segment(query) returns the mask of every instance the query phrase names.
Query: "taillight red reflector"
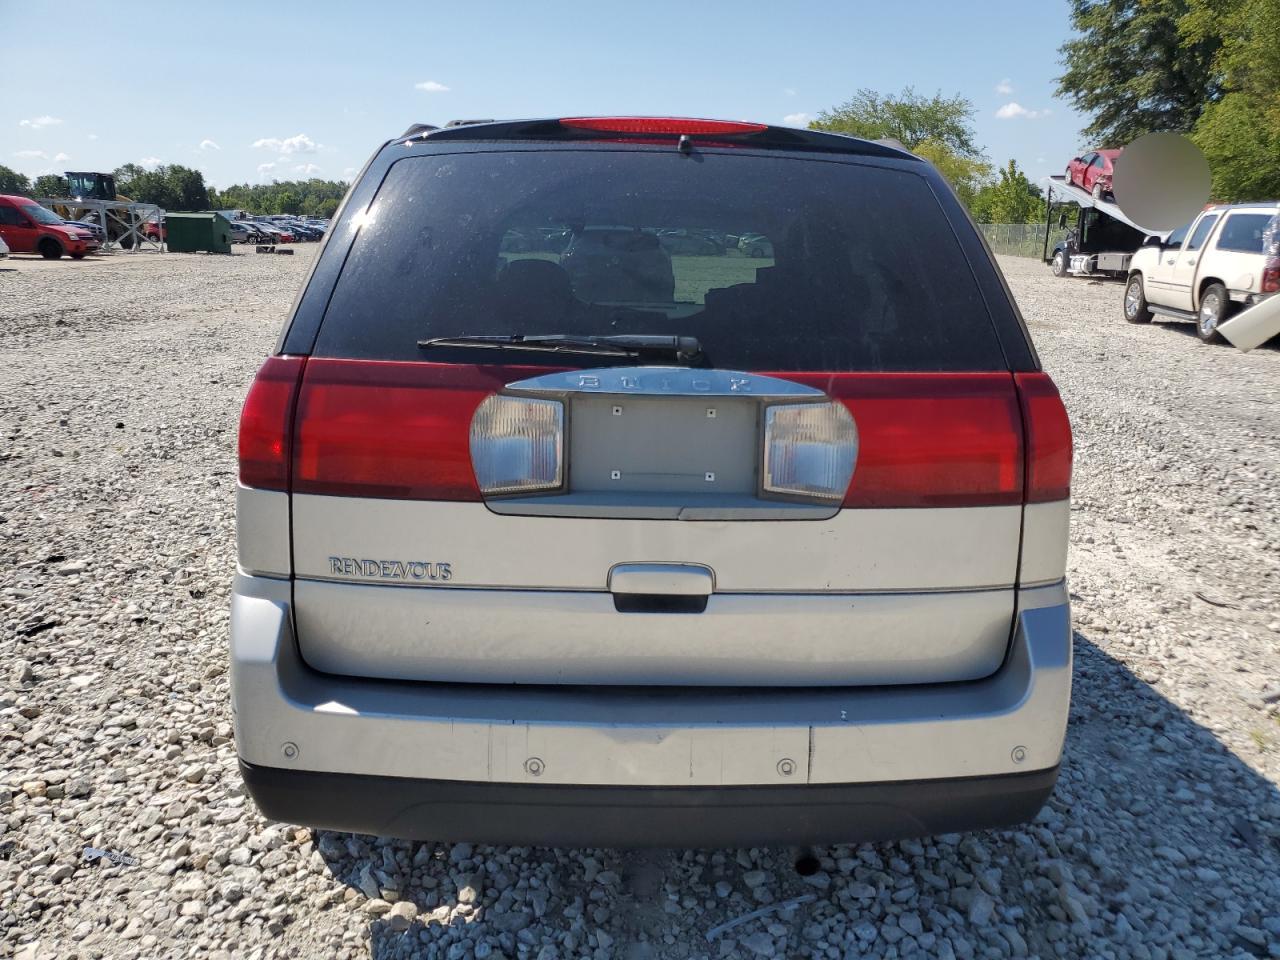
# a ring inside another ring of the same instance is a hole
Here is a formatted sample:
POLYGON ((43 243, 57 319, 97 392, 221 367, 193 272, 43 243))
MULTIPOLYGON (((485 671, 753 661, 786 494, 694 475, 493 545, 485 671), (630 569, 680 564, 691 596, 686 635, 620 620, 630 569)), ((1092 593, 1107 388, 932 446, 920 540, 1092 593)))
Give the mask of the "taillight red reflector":
POLYGON ((1043 373, 1021 373, 1015 375, 1027 438, 1027 503, 1060 501, 1069 497, 1072 466, 1073 444, 1070 422, 1059 392, 1049 376, 1043 373))
POLYGON ((1280 292, 1280 257, 1269 257, 1264 264, 1261 286, 1261 293, 1273 293, 1280 292))
POLYGON ((300 493, 383 498, 481 501, 470 459, 470 425, 476 409, 484 398, 507 383, 529 376, 528 368, 403 362, 313 359, 308 364, 299 395, 295 425, 293 492, 300 493))
POLYGON ((562 119, 558 122, 565 127, 613 133, 687 135, 727 135, 762 132, 768 128, 766 124, 747 122, 678 118, 638 117, 579 117, 562 119))
POLYGON ((238 439, 239 479, 244 486, 286 491, 289 487, 290 443, 290 424, 298 382, 307 358, 294 356, 274 356, 267 359, 258 372, 251 386, 242 409, 238 439))
POLYGON ((1012 378, 1006 373, 773 374, 817 387, 845 404, 853 416, 858 434, 858 451, 852 480, 843 502, 845 507, 949 507, 1021 504, 1023 479, 1021 418, 1012 378))

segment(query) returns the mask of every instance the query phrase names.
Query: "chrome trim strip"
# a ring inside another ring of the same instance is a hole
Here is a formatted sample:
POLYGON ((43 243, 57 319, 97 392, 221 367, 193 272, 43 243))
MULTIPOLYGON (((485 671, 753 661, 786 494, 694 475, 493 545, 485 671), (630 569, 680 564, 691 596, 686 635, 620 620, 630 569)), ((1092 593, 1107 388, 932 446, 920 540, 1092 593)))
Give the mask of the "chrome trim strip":
POLYGON ((790 381, 738 371, 680 367, 634 366, 566 371, 548 374, 508 384, 505 389, 510 392, 561 395, 572 393, 584 393, 614 395, 744 397, 765 400, 791 400, 824 398, 825 394, 820 390, 790 381))

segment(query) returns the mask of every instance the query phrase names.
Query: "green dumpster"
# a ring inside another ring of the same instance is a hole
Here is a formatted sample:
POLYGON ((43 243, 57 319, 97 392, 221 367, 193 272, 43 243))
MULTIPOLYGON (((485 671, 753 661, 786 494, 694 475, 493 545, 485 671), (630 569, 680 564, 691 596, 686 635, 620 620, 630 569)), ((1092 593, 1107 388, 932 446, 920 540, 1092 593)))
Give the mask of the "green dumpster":
POLYGON ((231 235, 229 222, 218 213, 168 213, 165 218, 166 240, 169 252, 199 252, 231 253, 231 235))

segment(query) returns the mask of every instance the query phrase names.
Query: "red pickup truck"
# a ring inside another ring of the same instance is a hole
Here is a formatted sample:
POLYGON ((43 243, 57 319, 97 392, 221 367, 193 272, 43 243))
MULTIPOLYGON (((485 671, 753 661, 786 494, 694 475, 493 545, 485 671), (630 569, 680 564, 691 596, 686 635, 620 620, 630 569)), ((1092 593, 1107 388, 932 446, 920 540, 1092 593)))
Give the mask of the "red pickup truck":
POLYGON ((99 248, 99 243, 90 232, 66 224, 51 211, 30 199, 18 196, 0 194, 0 235, 13 253, 38 253, 47 259, 57 259, 66 254, 75 259, 80 259, 99 248))

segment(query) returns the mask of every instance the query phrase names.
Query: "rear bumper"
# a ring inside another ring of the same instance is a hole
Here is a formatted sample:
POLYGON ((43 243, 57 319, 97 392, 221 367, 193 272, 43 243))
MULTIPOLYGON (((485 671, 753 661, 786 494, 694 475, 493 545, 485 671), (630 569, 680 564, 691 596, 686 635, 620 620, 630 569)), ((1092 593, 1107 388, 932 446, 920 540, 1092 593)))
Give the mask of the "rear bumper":
POLYGON ((836 842, 856 843, 1011 825, 1033 818, 1053 790, 1058 768, 1019 774, 958 779, 880 783, 750 787, 603 787, 461 782, 304 771, 240 763, 248 789, 267 818, 328 829, 389 836, 524 845, 612 847, 670 846, 677 847, 781 846, 836 842))
POLYGON ((1064 738, 1071 684, 1071 631, 1064 583, 1022 590, 1010 655, 994 675, 976 682, 895 687, 806 689, 582 688, 413 683, 346 678, 317 673, 301 661, 293 635, 290 581, 240 574, 232 594, 232 693, 237 745, 250 791, 268 817, 368 833, 508 842, 708 844, 858 840, 993 826, 1031 817, 1052 788, 1064 738))

